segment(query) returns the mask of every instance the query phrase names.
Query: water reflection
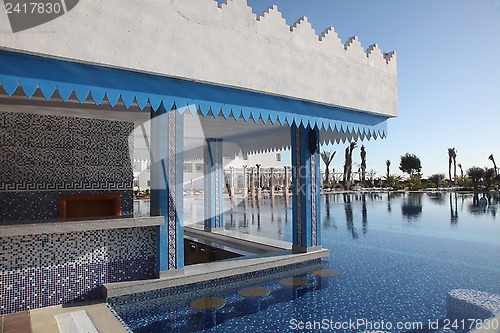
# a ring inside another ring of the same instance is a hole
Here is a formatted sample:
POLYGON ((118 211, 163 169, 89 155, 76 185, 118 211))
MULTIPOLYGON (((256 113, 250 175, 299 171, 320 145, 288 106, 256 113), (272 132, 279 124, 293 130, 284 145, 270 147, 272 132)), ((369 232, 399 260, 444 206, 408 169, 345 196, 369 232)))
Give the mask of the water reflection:
POLYGON ((421 216, 422 212, 422 193, 408 193, 403 200, 401 207, 401 211, 404 218, 405 218, 409 221, 416 220, 421 216))
POLYGON ((350 233, 353 239, 357 239, 359 236, 357 231, 354 225, 354 217, 351 202, 351 194, 345 193, 343 194, 344 206, 344 207, 346 222, 347 229, 350 233))
POLYGON ((473 196, 472 204, 469 205, 468 210, 471 215, 479 215, 486 214, 491 215, 493 219, 496 217, 497 207, 491 203, 498 204, 498 193, 490 194, 492 193, 483 193, 481 197, 479 197, 479 193, 475 192, 473 196))
POLYGON ((336 224, 331 214, 331 208, 330 201, 332 197, 335 199, 335 196, 329 195, 325 195, 325 217, 322 221, 322 225, 324 229, 328 229, 332 226, 334 229, 338 229, 337 228, 336 224))
MULTIPOLYGON (((362 218, 363 234, 366 234, 368 230, 368 219, 366 201, 366 196, 363 192, 362 197, 362 218)), ((374 198, 372 195, 372 200, 374 200, 374 198)))
POLYGON ((438 192, 428 192, 427 195, 431 201, 432 202, 439 205, 444 205, 446 202, 446 198, 444 193, 438 192))
MULTIPOLYGON (((407 221, 427 223, 432 218, 443 221, 454 227, 461 223, 467 223, 469 217, 487 216, 491 219, 496 219, 500 198, 499 193, 495 192, 485 193, 442 193, 436 194, 420 193, 389 192, 391 193, 342 193, 325 195, 321 197, 321 214, 322 228, 326 230, 332 229, 336 230, 340 224, 345 225, 348 237, 355 240, 369 233, 373 229, 368 225, 382 221, 407 221), (422 217, 424 204, 426 208, 426 220, 422 217), (401 215, 392 215, 393 211, 398 213, 401 208, 401 215)), ((227 210, 224 214, 225 229, 287 241, 291 241, 292 236, 292 209, 290 199, 282 196, 276 196, 273 203, 270 199, 256 200, 252 198, 239 202, 233 207, 229 199, 225 200, 224 204, 227 210)), ((200 198, 190 198, 185 200, 184 219, 184 224, 188 225, 203 220, 204 208, 204 200, 200 198)), ((135 216, 149 215, 149 200, 134 201, 135 216)))
POLYGON ((449 195, 450 218, 450 223, 455 226, 458 222, 459 215, 458 214, 457 198, 458 196, 456 192, 454 193, 450 192, 449 195))

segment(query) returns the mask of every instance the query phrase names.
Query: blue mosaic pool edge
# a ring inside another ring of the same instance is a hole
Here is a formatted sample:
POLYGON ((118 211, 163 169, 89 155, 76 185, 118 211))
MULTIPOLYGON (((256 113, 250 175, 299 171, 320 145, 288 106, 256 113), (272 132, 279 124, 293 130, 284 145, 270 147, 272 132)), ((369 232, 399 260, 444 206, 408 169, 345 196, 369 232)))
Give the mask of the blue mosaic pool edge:
POLYGON ((139 312, 146 311, 150 308, 155 308, 160 305, 171 304, 177 305, 188 302, 196 298, 211 295, 252 284, 257 284, 292 275, 298 275, 318 269, 320 269, 327 265, 322 259, 315 259, 310 261, 267 269, 250 273, 227 277, 220 278, 208 281, 194 283, 170 288, 124 296, 109 298, 107 302, 110 307, 114 308, 117 313, 119 320, 123 320, 120 315, 123 310, 130 316, 129 310, 136 309, 138 303, 145 305, 139 312), (119 307, 122 311, 116 311, 119 307))

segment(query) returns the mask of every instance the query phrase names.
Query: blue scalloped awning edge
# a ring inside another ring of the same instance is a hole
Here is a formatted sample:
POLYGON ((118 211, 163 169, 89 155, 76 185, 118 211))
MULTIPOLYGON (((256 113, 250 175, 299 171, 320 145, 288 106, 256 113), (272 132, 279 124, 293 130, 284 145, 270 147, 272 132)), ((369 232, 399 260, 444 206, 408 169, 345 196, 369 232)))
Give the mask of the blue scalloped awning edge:
POLYGON ((4 50, 0 50, 0 84, 7 95, 11 95, 20 88, 26 97, 31 98, 38 88, 46 100, 59 97, 62 101, 67 101, 73 93, 81 104, 90 98, 97 106, 106 100, 114 107, 120 100, 128 109, 133 103, 143 110, 148 104, 156 111, 163 104, 168 110, 175 104, 179 112, 183 113, 187 110, 192 114, 199 112, 204 116, 210 115, 234 118, 274 124, 311 126, 327 131, 335 131, 363 136, 385 137, 387 116, 380 115, 300 100, 239 89, 125 70, 49 58, 4 50))

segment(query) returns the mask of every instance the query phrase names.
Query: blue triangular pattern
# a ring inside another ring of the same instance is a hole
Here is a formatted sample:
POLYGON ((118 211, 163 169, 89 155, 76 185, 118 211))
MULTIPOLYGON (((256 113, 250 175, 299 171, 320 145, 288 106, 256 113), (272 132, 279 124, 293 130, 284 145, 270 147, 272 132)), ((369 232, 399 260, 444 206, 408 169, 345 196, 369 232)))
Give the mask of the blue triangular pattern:
POLYGON ((102 102, 106 93, 105 89, 94 87, 91 91, 91 95, 92 99, 96 105, 100 105, 102 102))
POLYGON ((122 92, 121 95, 122 102, 123 102, 125 107, 128 109, 132 104, 135 98, 134 94, 133 94, 126 92, 122 92))
POLYGON ((75 85, 74 91, 78 101, 82 104, 83 104, 88 97, 90 92, 90 88, 86 86, 75 85))
POLYGON ((237 120, 242 117, 241 115, 241 111, 240 109, 236 110, 233 109, 231 112, 232 116, 235 120, 237 120))
MULTIPOLYGON (((211 115, 215 118, 217 118, 220 113, 221 113, 223 109, 212 108, 210 109, 211 115)), ((227 106, 226 107, 227 109, 227 106)))
POLYGON ((374 135, 385 137, 387 116, 377 115, 288 98, 209 84, 152 75, 124 70, 114 69, 0 50, 0 81, 6 93, 11 96, 16 90, 19 81, 26 96, 31 98, 38 86, 46 99, 53 97, 54 89, 56 85, 60 96, 65 101, 69 99, 74 91, 77 98, 81 103, 87 99, 90 92, 95 104, 100 104, 105 95, 111 105, 115 106, 121 96, 127 109, 135 101, 140 108, 144 109, 149 101, 153 110, 158 110, 162 102, 170 111, 170 106, 176 103, 180 112, 184 112, 186 105, 196 104, 196 107, 190 107, 189 112, 195 115, 199 111, 205 117, 209 111, 216 117, 222 112, 224 119, 232 116, 236 119, 242 118, 247 122, 250 118, 257 123, 261 119, 264 123, 296 125, 316 127, 328 131, 338 130, 349 135, 361 136, 374 135), (164 94, 167 90, 169 95, 164 94))
POLYGON ((153 110, 156 112, 160 106, 162 102, 162 101, 161 97, 154 95, 156 96, 150 96, 149 98, 150 104, 153 110))
POLYGON ((207 107, 209 108, 203 108, 201 109, 201 113, 203 117, 207 116, 211 111, 211 107, 207 107))
POLYGON ((251 112, 250 111, 246 109, 242 109, 241 111, 241 115, 243 118, 246 123, 249 119, 251 115, 251 112))
POLYGON ((11 96, 16 90, 19 84, 19 82, 18 78, 9 76, 2 76, 4 75, 0 76, 0 80, 3 88, 7 95, 11 96))
POLYGON ((149 99, 147 94, 137 93, 135 96, 135 100, 139 108, 142 110, 146 107, 148 100, 149 99))
POLYGON ((251 113, 250 115, 254 122, 255 123, 257 123, 259 119, 259 115, 260 117, 259 113, 249 112, 251 113))
POLYGON ((48 100, 52 97, 55 91, 56 87, 55 83, 49 81, 47 82, 40 82, 39 85, 40 90, 45 99, 48 100))
MULTIPOLYGON (((189 110, 189 107, 187 106, 183 106, 185 107, 178 107, 175 109, 178 113, 179 115, 183 115, 186 110, 190 111, 189 110)), ((175 110, 170 110, 173 111, 175 110)))
POLYGON ((26 79, 26 78, 22 80, 21 85, 22 83, 22 88, 26 97, 31 98, 35 92, 38 86, 38 84, 37 80, 30 79, 26 79))
POLYGON ((58 84, 57 87, 59 95, 64 102, 68 100, 70 97, 73 91, 73 89, 71 86, 63 84, 58 84))
POLYGON ((276 118, 274 117, 268 117, 268 118, 267 122, 268 121, 273 125, 277 124, 276 123, 276 118))
POLYGON ((190 104, 188 107, 188 109, 191 114, 192 115, 196 114, 197 110, 198 110, 198 106, 195 104, 190 104))
POLYGON ((180 107, 185 107, 185 105, 176 102, 175 99, 169 98, 164 98, 162 101, 162 102, 165 107, 167 111, 167 112, 171 111, 180 107))
POLYGON ((278 122, 282 125, 280 126, 284 126, 285 122, 286 122, 286 118, 283 113, 278 113, 277 116, 278 122))
POLYGON ((119 99, 120 99, 121 94, 117 91, 113 90, 107 90, 106 93, 106 97, 111 106, 113 106, 113 107, 117 104, 119 99))
POLYGON ((260 117, 262 120, 265 125, 267 123, 269 119, 269 115, 270 113, 265 110, 261 110, 260 113, 260 117))
POLYGON ((175 101, 175 103, 178 109, 180 108, 184 108, 190 104, 188 99, 182 98, 176 98, 175 101))
POLYGON ((225 118, 223 119, 228 119, 228 118, 231 113, 232 109, 228 107, 224 108, 222 110, 222 116, 225 118))

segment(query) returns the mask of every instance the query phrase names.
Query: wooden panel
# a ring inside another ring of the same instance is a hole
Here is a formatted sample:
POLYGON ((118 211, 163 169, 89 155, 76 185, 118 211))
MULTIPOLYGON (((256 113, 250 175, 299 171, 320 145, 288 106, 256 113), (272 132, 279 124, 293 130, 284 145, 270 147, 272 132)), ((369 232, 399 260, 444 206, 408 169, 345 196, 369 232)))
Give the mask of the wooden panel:
POLYGON ((88 194, 66 195, 61 196, 59 202, 59 218, 78 218, 101 217, 108 217, 121 216, 120 205, 120 193, 107 193, 105 194, 88 194))

